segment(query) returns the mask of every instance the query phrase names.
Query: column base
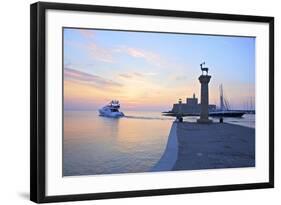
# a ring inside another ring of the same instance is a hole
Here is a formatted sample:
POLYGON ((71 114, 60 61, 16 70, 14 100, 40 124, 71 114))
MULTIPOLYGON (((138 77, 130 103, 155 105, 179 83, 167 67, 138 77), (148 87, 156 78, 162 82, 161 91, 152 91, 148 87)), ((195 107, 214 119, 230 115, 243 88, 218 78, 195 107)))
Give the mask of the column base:
POLYGON ((208 119, 197 119, 197 123, 208 124, 214 122, 212 120, 208 119))

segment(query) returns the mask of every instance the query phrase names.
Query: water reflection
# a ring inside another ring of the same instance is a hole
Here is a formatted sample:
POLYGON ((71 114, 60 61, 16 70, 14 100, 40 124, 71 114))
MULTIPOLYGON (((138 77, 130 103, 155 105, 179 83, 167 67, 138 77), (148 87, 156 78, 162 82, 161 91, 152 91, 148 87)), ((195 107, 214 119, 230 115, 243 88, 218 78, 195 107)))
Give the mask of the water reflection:
MULTIPOLYGON (((174 118, 161 116, 161 113, 151 112, 126 112, 127 117, 116 119, 100 117, 96 111, 65 111, 64 116, 64 141, 63 158, 64 162, 63 172, 65 176, 102 174, 123 173, 132 173, 149 171, 158 161, 164 152, 169 132, 174 118)), ((225 122, 233 123, 250 127, 255 127, 255 115, 246 115, 242 118, 225 118, 225 122)), ((185 121, 195 122, 198 117, 185 117, 185 121)))
MULTIPOLYGON (((127 118, 114 119, 98 116, 96 111, 66 111, 64 123, 64 175, 84 175, 133 172, 141 172, 148 171, 160 158, 165 148, 166 143, 169 131, 172 121, 168 120, 131 119, 127 118)), ((141 113, 152 116, 156 114, 141 113)))

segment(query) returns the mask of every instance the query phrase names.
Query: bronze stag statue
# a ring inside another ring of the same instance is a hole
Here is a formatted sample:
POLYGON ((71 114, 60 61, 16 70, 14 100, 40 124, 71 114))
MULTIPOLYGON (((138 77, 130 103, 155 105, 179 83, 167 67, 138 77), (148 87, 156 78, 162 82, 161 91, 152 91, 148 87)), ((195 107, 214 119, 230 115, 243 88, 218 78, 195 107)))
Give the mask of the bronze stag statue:
POLYGON ((208 68, 207 67, 203 67, 204 64, 205 66, 205 62, 204 62, 200 64, 201 69, 202 73, 203 76, 205 70, 206 74, 207 76, 208 74, 208 68))

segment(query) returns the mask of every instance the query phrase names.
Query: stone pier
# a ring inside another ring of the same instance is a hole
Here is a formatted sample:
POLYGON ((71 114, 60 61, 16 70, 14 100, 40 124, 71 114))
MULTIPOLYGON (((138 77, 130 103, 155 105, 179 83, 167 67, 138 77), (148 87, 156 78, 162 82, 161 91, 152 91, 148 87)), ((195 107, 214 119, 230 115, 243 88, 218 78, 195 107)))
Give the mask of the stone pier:
POLYGON ((255 167, 255 129, 238 125, 223 123, 213 123, 207 124, 184 122, 177 124, 178 149, 177 159, 172 170, 196 170, 205 169, 228 168, 255 167))

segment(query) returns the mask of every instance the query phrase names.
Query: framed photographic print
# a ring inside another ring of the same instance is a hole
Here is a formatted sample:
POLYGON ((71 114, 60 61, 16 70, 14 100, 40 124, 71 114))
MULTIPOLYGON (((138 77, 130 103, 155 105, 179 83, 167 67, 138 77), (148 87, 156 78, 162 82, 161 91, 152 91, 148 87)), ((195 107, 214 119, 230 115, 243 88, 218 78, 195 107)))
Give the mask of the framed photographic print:
POLYGON ((31 5, 31 138, 30 199, 37 203, 129 197, 265 188, 274 188, 274 17, 221 14, 165 10, 40 2, 31 5))

